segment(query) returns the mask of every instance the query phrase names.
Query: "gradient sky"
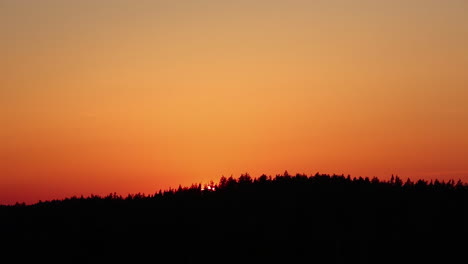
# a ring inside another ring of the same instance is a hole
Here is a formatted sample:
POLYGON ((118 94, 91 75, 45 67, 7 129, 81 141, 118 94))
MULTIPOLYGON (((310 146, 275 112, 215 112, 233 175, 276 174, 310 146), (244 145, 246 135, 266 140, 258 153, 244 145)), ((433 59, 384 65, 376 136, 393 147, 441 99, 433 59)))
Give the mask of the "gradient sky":
POLYGON ((256 177, 263 173, 275 175, 287 170, 291 173, 332 173, 387 178, 392 174, 414 178, 468 179, 468 0, 356 0, 280 1, 252 0, 224 1, 216 0, 184 1, 86 0, 82 1, 44 0, 0 0, 0 203, 33 202, 76 195, 143 192, 152 193, 161 188, 175 187, 247 172, 256 177))

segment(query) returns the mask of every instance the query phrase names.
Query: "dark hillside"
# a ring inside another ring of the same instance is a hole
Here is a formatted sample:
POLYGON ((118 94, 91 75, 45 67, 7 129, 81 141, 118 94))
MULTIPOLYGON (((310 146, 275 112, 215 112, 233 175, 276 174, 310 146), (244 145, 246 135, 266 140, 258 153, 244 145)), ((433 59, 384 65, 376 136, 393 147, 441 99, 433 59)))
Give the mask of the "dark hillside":
POLYGON ((0 207, 0 258, 13 260, 1 263, 27 262, 44 260, 68 263, 107 263, 126 260, 133 262, 140 260, 153 263, 339 263, 423 263, 427 261, 449 263, 465 263, 468 259, 468 187, 460 182, 401 181, 397 176, 388 182, 365 178, 354 179, 338 175, 292 176, 286 173, 272 178, 264 175, 253 180, 247 173, 238 179, 222 178, 217 185, 205 186, 198 185, 161 192, 148 196, 140 195, 76 198, 39 203, 31 206, 16 205, 0 207))

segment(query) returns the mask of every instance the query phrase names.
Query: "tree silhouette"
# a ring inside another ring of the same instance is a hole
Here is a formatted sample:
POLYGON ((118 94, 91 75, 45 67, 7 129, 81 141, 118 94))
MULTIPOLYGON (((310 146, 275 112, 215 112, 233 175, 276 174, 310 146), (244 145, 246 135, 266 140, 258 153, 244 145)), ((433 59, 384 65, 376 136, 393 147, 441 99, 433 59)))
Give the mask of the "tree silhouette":
POLYGON ((270 176, 264 175, 254 179, 247 173, 241 175, 238 179, 221 177, 218 184, 209 183, 217 191, 202 191, 202 184, 192 184, 189 188, 179 185, 177 189, 160 190, 152 195, 130 194, 124 198, 114 192, 106 196, 73 197, 62 200, 44 201, 29 206, 19 203, 14 206, 0 206, 0 237, 5 246, 1 248, 2 257, 13 257, 19 262, 73 258, 73 262, 85 263, 99 260, 118 261, 150 258, 162 262, 202 263, 211 262, 236 263, 249 261, 262 262, 299 262, 382 263, 409 262, 416 263, 434 261, 449 263, 466 258, 468 226, 468 186, 461 181, 434 181, 430 184, 424 180, 412 181, 408 179, 404 182, 397 176, 393 176, 389 181, 340 175, 317 174, 310 176, 303 174, 291 176, 286 170, 283 175, 270 176))

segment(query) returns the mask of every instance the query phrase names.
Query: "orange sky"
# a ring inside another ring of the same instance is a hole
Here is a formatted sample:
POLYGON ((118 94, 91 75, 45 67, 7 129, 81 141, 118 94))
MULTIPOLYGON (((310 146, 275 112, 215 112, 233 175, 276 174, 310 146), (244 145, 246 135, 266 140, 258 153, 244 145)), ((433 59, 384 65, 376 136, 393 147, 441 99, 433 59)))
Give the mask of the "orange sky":
POLYGON ((173 1, 88 0, 80 1, 21 1, 5 0, 0 6, 0 205, 18 201, 33 202, 76 195, 140 192, 152 193, 161 188, 174 187, 247 172, 254 176, 281 173, 285 170, 310 174, 317 172, 388 178, 392 174, 415 178, 468 179, 468 2, 464 0, 400 0, 246 1, 173 1))

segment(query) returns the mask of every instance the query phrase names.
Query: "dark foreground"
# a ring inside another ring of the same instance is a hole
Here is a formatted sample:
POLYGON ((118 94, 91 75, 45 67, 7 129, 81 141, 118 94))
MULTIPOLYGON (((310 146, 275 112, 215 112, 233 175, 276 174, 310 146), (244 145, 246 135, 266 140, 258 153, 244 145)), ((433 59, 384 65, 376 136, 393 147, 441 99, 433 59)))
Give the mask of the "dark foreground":
POLYGON ((264 176, 253 180, 246 174, 237 179, 222 178, 215 191, 202 190, 199 185, 162 192, 149 196, 135 195, 124 198, 114 195, 103 197, 77 198, 41 203, 31 206, 0 207, 0 263, 39 263, 43 260, 66 263, 109 263, 113 262, 148 263, 394 263, 468 263, 468 187, 460 183, 448 182, 402 182, 398 177, 388 182, 380 182, 376 179, 352 179, 341 176, 317 175, 310 177, 302 175, 291 176, 286 174, 272 178, 264 176))

